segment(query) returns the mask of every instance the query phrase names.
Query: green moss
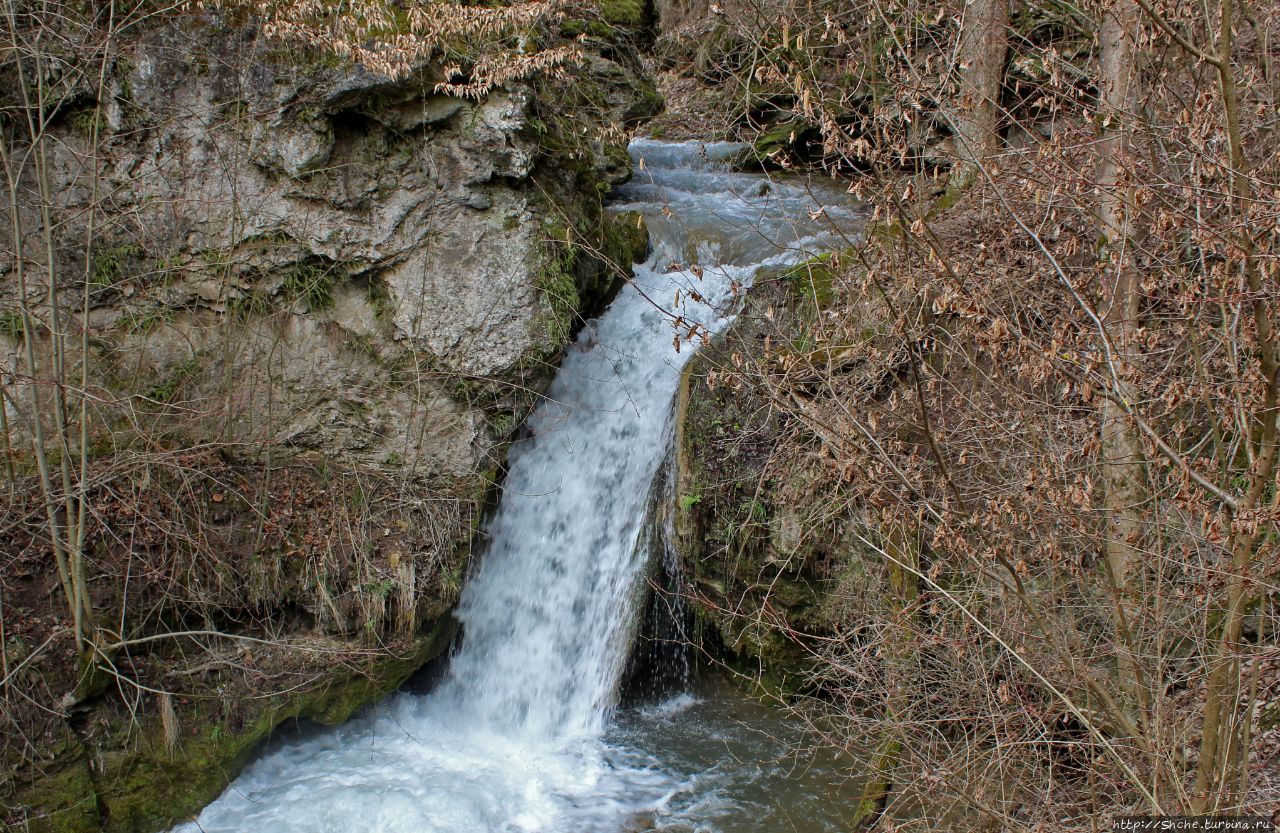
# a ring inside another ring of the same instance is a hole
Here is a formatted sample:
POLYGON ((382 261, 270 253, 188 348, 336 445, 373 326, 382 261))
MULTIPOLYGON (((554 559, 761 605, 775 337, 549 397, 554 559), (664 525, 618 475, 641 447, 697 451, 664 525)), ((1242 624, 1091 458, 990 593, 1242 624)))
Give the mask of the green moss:
POLYGON ((490 416, 489 421, 489 426, 493 434, 501 439, 510 436, 519 426, 519 422, 515 413, 508 411, 501 411, 490 416))
POLYGON ((18 806, 27 808, 27 824, 21 829, 29 833, 97 833, 100 829, 98 798, 88 760, 81 745, 72 739, 64 748, 63 752, 51 767, 46 768, 37 781, 17 791, 16 800, 18 806))
POLYGON ((23 803, 49 815, 50 825, 30 829, 58 833, 149 833, 188 819, 221 792, 261 745, 282 723, 303 719, 327 725, 341 724, 365 705, 393 691, 428 660, 444 652, 452 638, 455 626, 443 619, 415 642, 412 654, 389 658, 369 667, 331 675, 313 689, 261 700, 240 701, 234 706, 213 698, 193 701, 179 710, 180 740, 170 752, 158 717, 149 717, 136 724, 123 716, 96 740, 100 745, 96 758, 101 764, 96 778, 92 778, 82 750, 71 750, 56 779, 42 779, 21 796, 23 803), (248 714, 233 711, 248 708, 248 714))
MULTIPOLYGON (((323 259, 291 264, 284 271, 277 291, 260 286, 227 301, 227 315, 235 319, 243 319, 270 314, 287 308, 301 301, 310 313, 331 308, 334 303, 333 290, 338 281, 358 268, 357 264, 335 262, 323 259)), ((387 308, 389 299, 385 287, 371 280, 366 294, 377 315, 380 319, 387 308)), ((224 257, 206 250, 204 257, 213 266, 211 259, 224 257)), ((268 239, 260 238, 257 242, 268 239)))
POLYGON ((930 208, 926 216, 926 220, 932 220, 955 206, 969 191, 977 180, 978 170, 971 168, 960 176, 953 175, 948 181, 946 188, 930 208))
POLYGON ((1280 727, 1280 701, 1273 700, 1261 708, 1259 720, 1260 731, 1270 731, 1280 727))
MULTIPOLYGON (((797 693, 809 678, 813 650, 779 628, 763 624, 751 611, 781 610, 798 632, 821 632, 824 613, 822 587, 814 541, 807 539, 783 553, 779 548, 779 526, 792 516, 771 500, 780 483, 757 444, 743 443, 741 437, 769 438, 781 428, 751 393, 707 385, 708 375, 734 352, 752 349, 762 336, 756 316, 744 315, 721 343, 714 344, 694 358, 683 376, 677 403, 675 528, 686 578, 699 591, 690 595, 710 602, 693 606, 709 642, 703 646, 736 671, 736 679, 752 688, 782 696, 797 693)), ((758 286, 768 296, 756 302, 786 306, 781 285, 758 286)))
POLYGON ((603 0, 600 4, 600 14, 604 21, 610 25, 624 27, 639 27, 645 24, 648 10, 647 5, 643 0, 603 0))
POLYGON ((0 310, 0 335, 5 337, 12 341, 20 343, 25 339, 25 328, 21 310, 14 308, 0 310))
MULTIPOLYGON (((733 679, 753 694, 785 699, 800 693, 803 687, 807 669, 812 663, 812 654, 784 637, 775 628, 744 623, 742 619, 726 613, 720 614, 700 606, 694 610, 703 631, 710 629, 716 636, 713 651, 726 666, 734 672, 733 679)), ((713 594, 711 598, 723 598, 724 587, 716 588, 714 582, 698 582, 713 594)))
POLYGON ((374 278, 370 278, 367 286, 366 295, 368 302, 373 309, 376 318, 381 321, 390 318, 393 313, 392 304, 389 290, 384 282, 374 278))
POLYGON ((227 315, 234 320, 242 320, 270 313, 275 308, 270 296, 266 291, 255 290, 230 299, 227 303, 227 315))
POLYGON ((291 267, 285 274, 281 290, 288 302, 303 301, 311 311, 318 311, 327 309, 333 305, 332 289, 337 277, 337 264, 317 263, 303 263, 291 267))
POLYGON ((4 796, 6 816, 27 819, 27 824, 19 828, 28 833, 95 833, 99 826, 99 805, 87 754, 78 738, 64 722, 53 729, 55 740, 42 742, 48 758, 38 767, 25 768, 9 774, 15 788, 12 796, 4 796))
POLYGON ((230 254, 224 250, 210 247, 197 250, 194 254, 194 257, 205 265, 212 269, 220 269, 226 266, 230 263, 230 254))
POLYGON ((806 125, 799 122, 782 122, 760 133, 751 144, 751 151, 757 160, 761 161, 770 160, 789 154, 804 135, 806 125))
POLYGON ((113 329, 129 334, 144 333, 148 332, 164 321, 169 313, 164 309, 157 307, 152 308, 128 310, 119 316, 111 325, 113 329))
POLYGON ((569 339, 576 321, 592 317, 602 311, 629 272, 629 266, 643 258, 648 246, 648 235, 641 215, 635 212, 611 213, 597 207, 591 216, 580 217, 572 232, 562 217, 547 223, 545 260, 535 280, 535 285, 545 303, 544 311, 534 318, 539 340, 547 345, 547 353, 558 352, 569 339), (580 246, 571 241, 584 236, 588 245, 580 246))
MULTIPOLYGON (((650 33, 654 19, 653 7, 645 0, 603 0, 598 6, 598 17, 574 18, 563 20, 559 27, 560 37, 572 38, 587 35, 613 44, 624 38, 644 37, 650 33)), ((589 15, 590 11, 584 8, 582 12, 589 15)))
POLYGON ((543 309, 535 316, 533 325, 540 341, 546 344, 546 353, 556 353, 567 343, 580 303, 577 285, 573 272, 577 254, 574 246, 553 242, 544 265, 535 278, 535 285, 543 302, 543 309))
POLYGON ((198 374, 200 369, 200 362, 198 356, 192 355, 171 369, 168 376, 161 382, 152 387, 147 394, 147 398, 160 402, 168 402, 178 393, 187 382, 198 374))
POLYGON ((124 279, 145 251, 136 244, 130 243, 112 247, 95 248, 91 255, 91 283, 100 288, 111 287, 124 279))
POLYGON ((586 32, 587 22, 582 20, 574 19, 567 19, 561 22, 560 29, 561 36, 567 38, 574 38, 586 32))
POLYGON ((839 267, 839 253, 826 253, 810 259, 794 267, 781 275, 779 279, 790 284, 799 299, 820 309, 827 307, 832 303, 834 279, 839 267))
POLYGON ((648 231, 642 214, 638 212, 619 212, 605 214, 605 251, 616 261, 623 266, 643 261, 648 249, 648 231))
POLYGON ((76 111, 70 115, 70 124, 75 131, 86 138, 92 138, 95 134, 101 137, 106 131, 107 127, 106 122, 99 108, 95 107, 88 107, 76 111))
POLYGON ((897 243, 907 239, 906 231, 899 220, 880 222, 868 227, 864 232, 867 238, 886 245, 897 243))

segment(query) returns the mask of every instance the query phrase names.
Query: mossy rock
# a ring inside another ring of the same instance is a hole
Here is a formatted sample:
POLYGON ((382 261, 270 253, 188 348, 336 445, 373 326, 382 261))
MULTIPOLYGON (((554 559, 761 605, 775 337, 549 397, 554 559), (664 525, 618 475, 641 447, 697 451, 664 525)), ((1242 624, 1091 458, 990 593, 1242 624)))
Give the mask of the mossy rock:
MULTIPOLYGON (((709 601, 693 605, 705 633, 713 634, 711 651, 736 672, 737 679, 777 696, 798 695, 809 683, 814 653, 801 634, 822 634, 828 626, 828 589, 833 583, 825 571, 831 542, 813 533, 798 535, 793 529, 809 507, 775 504, 778 494, 794 494, 787 480, 802 475, 778 468, 772 455, 778 433, 787 429, 755 391, 730 385, 708 386, 709 375, 736 353, 753 352, 780 321, 803 332, 806 316, 831 298, 838 262, 834 254, 783 271, 772 280, 759 282, 749 291, 745 309, 724 337, 698 354, 685 370, 677 403, 675 532, 685 577, 699 591, 691 596, 709 601), (778 616, 787 621, 787 628, 777 627, 778 616)), ((824 504, 830 496, 816 493, 811 499, 824 504)))
POLYGON ((602 313, 630 274, 632 264, 643 260, 648 250, 648 231, 639 212, 609 212, 600 204, 571 204, 566 201, 555 206, 544 235, 547 245, 534 282, 544 307, 533 322, 537 337, 545 345, 540 358, 542 364, 558 355, 583 322, 602 313))
POLYGON ((64 742, 51 765, 44 767, 36 779, 17 789, 15 797, 17 806, 28 808, 26 825, 20 829, 28 833, 96 833, 101 829, 98 801, 88 757, 82 745, 67 728, 64 742))
POLYGON ((539 270, 535 278, 535 286, 543 305, 532 324, 539 340, 545 345, 542 352, 548 356, 556 355, 568 341, 578 311, 581 305, 575 271, 578 259, 576 248, 553 244, 544 264, 539 270))
POLYGON ((575 35, 584 32, 610 41, 618 37, 644 37, 650 35, 656 19, 656 12, 652 3, 647 0, 601 0, 598 7, 598 19, 566 21, 561 27, 561 33, 575 35))
POLYGON ((649 4, 641 0, 603 0, 600 4, 600 12, 605 22, 615 26, 628 27, 639 27, 645 24, 649 16, 650 9, 649 4))
POLYGON ((397 689, 413 672, 446 650, 457 628, 452 619, 442 619, 415 641, 411 655, 389 658, 365 668, 333 674, 311 689, 258 700, 241 700, 234 706, 213 696, 178 705, 179 732, 175 744, 170 748, 159 716, 148 716, 136 722, 127 714, 116 714, 110 719, 95 716, 106 710, 91 710, 88 722, 95 725, 83 743, 73 735, 43 775, 27 776, 26 785, 15 791, 18 805, 27 807, 30 832, 37 833, 146 833, 167 829, 194 816, 224 790, 273 732, 289 721, 305 720, 326 725, 341 724, 366 705, 397 689))
POLYGON ((643 214, 633 211, 610 213, 606 240, 607 252, 620 266, 642 262, 648 254, 649 246, 649 236, 643 214))
POLYGON ((788 120, 763 129, 752 142, 743 161, 744 164, 754 163, 766 167, 781 167, 792 162, 807 162, 814 156, 812 146, 818 137, 820 131, 814 126, 800 120, 788 120))
POLYGON ((718 614, 698 606, 695 611, 703 633, 710 629, 715 636, 708 648, 733 672, 732 679, 753 694, 787 699, 802 693, 814 662, 812 653, 793 641, 783 637, 776 628, 769 626, 758 629, 729 613, 718 614))
POLYGON ((834 298, 833 290, 835 277, 838 271, 840 255, 833 252, 816 256, 784 272, 779 279, 788 283, 792 288, 798 300, 819 310, 830 305, 834 298))

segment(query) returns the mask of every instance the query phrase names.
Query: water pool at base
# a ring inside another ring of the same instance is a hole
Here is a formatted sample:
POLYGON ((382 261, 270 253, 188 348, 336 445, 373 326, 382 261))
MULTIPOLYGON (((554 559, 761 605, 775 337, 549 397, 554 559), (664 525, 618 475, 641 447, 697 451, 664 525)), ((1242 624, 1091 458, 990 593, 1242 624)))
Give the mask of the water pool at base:
POLYGON ((607 742, 645 754, 679 786, 659 809, 636 817, 638 828, 683 833, 832 833, 847 830, 847 823, 860 798, 860 784, 849 760, 829 749, 798 751, 813 746, 813 739, 778 707, 757 701, 726 680, 716 678, 705 680, 688 693, 651 705, 621 712, 606 736, 607 742))
POLYGON ((839 190, 817 183, 782 182, 727 169, 736 146, 639 141, 632 145, 637 177, 621 190, 618 210, 640 211, 647 217, 653 252, 603 315, 585 326, 528 424, 528 437, 512 445, 500 504, 484 527, 488 543, 457 608, 465 636, 438 685, 425 694, 401 692, 346 725, 276 745, 256 760, 198 819, 175 830, 187 833, 627 833, 642 829, 710 833, 836 832, 857 802, 846 765, 831 757, 795 758, 789 751, 802 742, 798 727, 729 686, 712 683, 646 707, 618 709, 618 690, 635 625, 648 552, 641 542, 653 479, 671 444, 674 398, 682 369, 700 344, 729 325, 743 292, 756 277, 848 244, 862 217, 839 190))

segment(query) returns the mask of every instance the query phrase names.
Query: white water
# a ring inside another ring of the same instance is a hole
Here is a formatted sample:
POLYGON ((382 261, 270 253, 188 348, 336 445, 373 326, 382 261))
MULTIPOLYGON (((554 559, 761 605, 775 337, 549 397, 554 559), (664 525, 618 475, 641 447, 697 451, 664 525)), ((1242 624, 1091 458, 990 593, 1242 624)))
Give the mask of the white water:
POLYGON ((826 213, 808 190, 726 171, 718 163, 734 146, 636 142, 637 177, 622 190, 623 208, 645 212, 655 252, 601 318, 585 327, 529 425, 533 436, 512 448, 501 504, 487 526, 488 550, 465 590, 459 612, 465 635, 444 682, 428 696, 398 695, 343 727, 282 746, 257 760, 182 833, 508 833, 519 831, 604 833, 621 830, 641 817, 660 818, 667 806, 685 806, 694 781, 644 750, 609 734, 619 680, 630 640, 644 556, 637 545, 653 476, 670 443, 673 398, 681 370, 703 337, 723 330, 734 310, 735 299, 762 267, 783 266, 841 245, 835 227, 851 232, 858 217, 837 195, 825 191, 826 213))

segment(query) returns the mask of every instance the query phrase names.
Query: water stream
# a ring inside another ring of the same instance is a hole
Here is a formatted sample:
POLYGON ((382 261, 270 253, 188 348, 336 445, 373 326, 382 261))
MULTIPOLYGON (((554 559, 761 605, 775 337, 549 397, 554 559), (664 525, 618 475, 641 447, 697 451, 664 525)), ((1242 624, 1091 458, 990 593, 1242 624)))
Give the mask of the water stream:
POLYGON ((727 326, 742 290, 760 273, 834 248, 857 227, 858 214, 839 191, 728 171, 723 163, 735 146, 634 142, 636 177, 620 191, 618 208, 646 214, 654 252, 604 314, 584 327, 529 425, 530 436, 512 447, 501 503, 487 525, 488 548, 464 592, 458 613, 465 635, 443 681, 427 694, 399 693, 345 726, 279 744, 257 760, 182 833, 533 833, 611 833, 641 829, 743 833, 838 830, 841 808, 851 806, 838 761, 788 758, 795 733, 776 713, 721 685, 704 686, 642 707, 618 710, 618 688, 633 633, 647 551, 639 545, 652 481, 670 446, 673 399, 682 369, 702 341, 727 326))

